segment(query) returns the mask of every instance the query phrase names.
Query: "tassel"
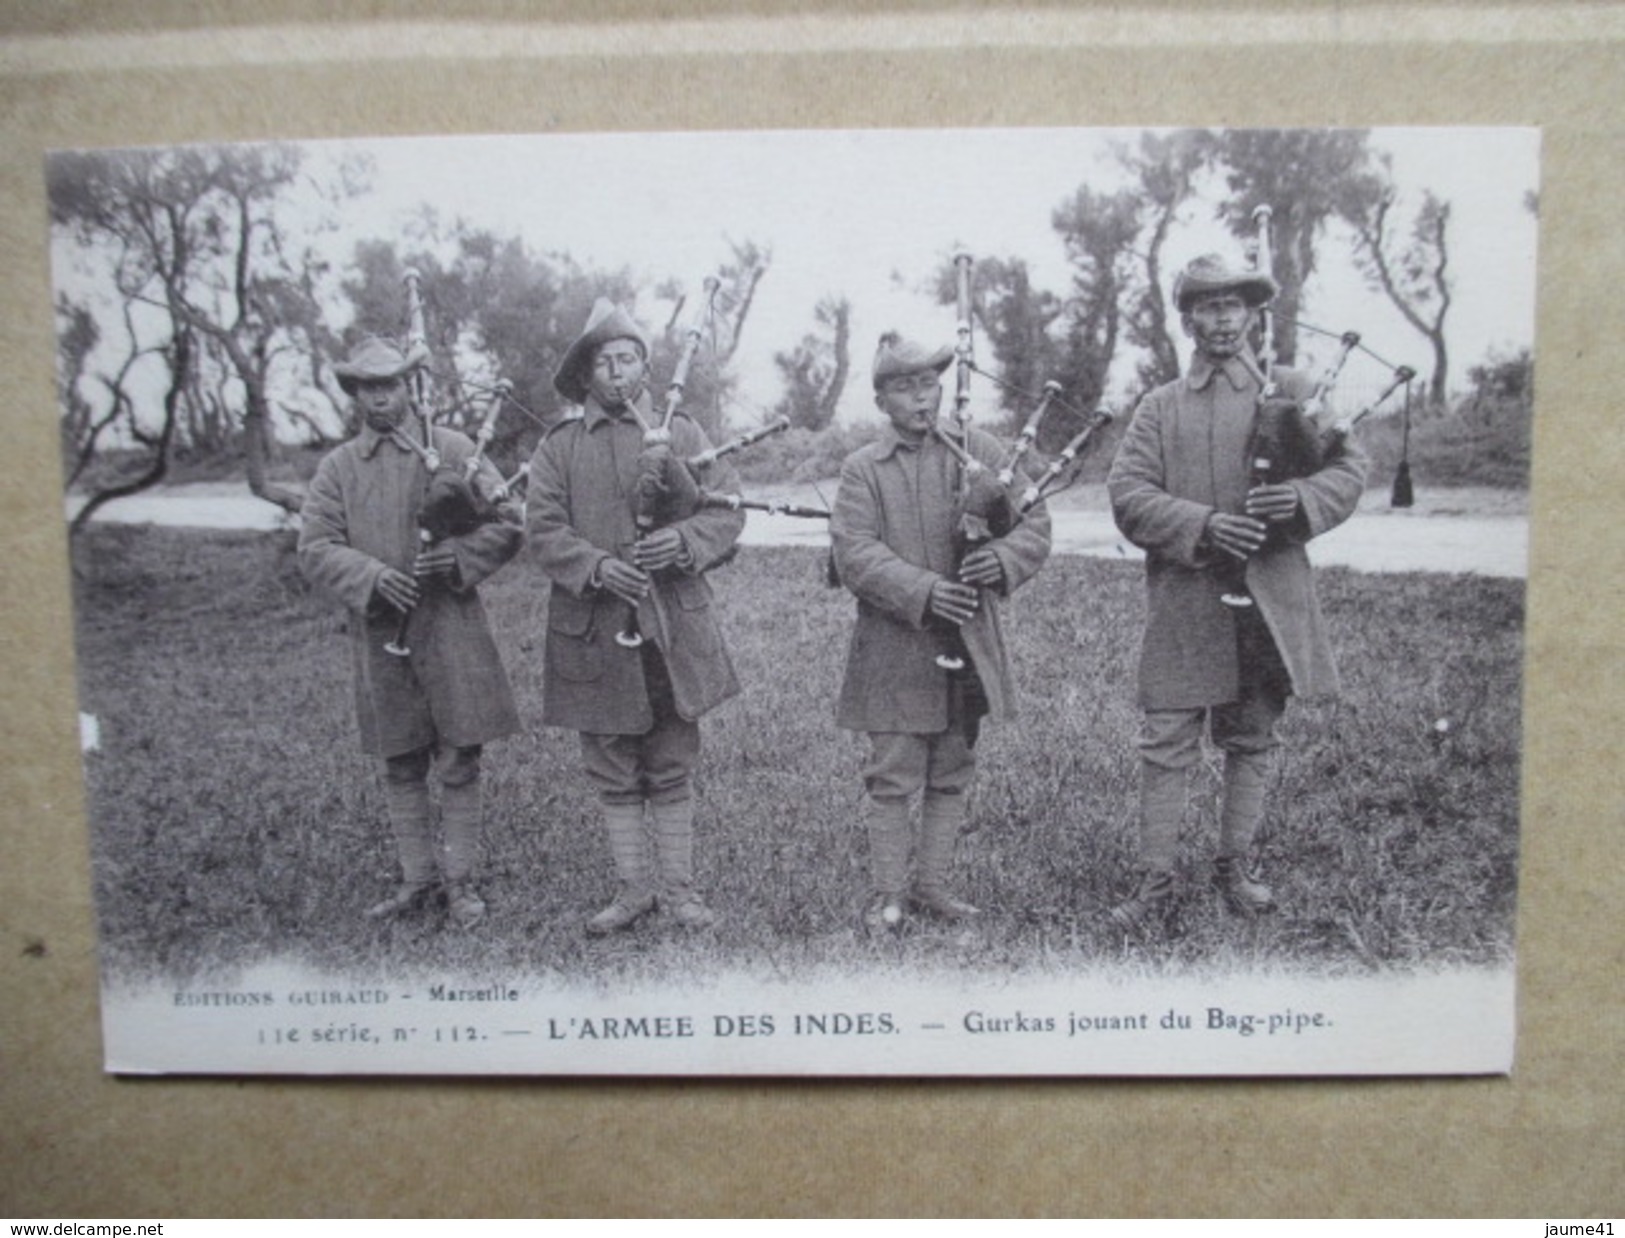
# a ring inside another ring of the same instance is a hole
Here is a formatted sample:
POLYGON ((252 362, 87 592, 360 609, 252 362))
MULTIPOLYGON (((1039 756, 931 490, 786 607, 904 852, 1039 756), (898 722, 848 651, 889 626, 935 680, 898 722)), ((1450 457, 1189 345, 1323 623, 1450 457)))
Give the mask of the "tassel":
POLYGON ((1391 506, 1395 508, 1408 508, 1414 506, 1414 492, 1409 461, 1401 461, 1394 479, 1391 495, 1391 506))
POLYGON ((1409 440, 1411 429, 1411 385, 1406 382, 1405 395, 1402 447, 1402 455, 1396 473, 1391 492, 1391 508, 1408 508, 1414 506, 1414 491, 1408 457, 1409 440))

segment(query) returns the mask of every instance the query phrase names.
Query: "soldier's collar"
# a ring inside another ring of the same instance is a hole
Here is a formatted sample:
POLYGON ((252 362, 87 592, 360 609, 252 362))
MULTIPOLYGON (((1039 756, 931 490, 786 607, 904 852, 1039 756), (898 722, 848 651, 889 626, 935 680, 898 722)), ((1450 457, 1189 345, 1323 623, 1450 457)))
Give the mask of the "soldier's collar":
POLYGON ((410 446, 398 440, 398 436, 406 433, 409 423, 404 421, 402 426, 392 431, 381 431, 364 422, 359 437, 361 455, 369 461, 376 455, 382 444, 390 443, 402 451, 411 451, 410 446))
POLYGON ((927 442, 932 441, 934 436, 930 434, 919 440, 912 440, 904 437, 888 421, 882 441, 884 448, 882 458, 888 457, 899 451, 915 452, 921 450, 927 442))
POLYGON ((1199 353, 1193 356, 1187 379, 1190 389, 1197 392, 1204 389, 1213 381, 1215 374, 1223 374, 1231 389, 1237 391, 1246 390, 1254 385, 1250 374, 1244 363, 1238 357, 1232 357, 1217 365, 1204 355, 1199 353))

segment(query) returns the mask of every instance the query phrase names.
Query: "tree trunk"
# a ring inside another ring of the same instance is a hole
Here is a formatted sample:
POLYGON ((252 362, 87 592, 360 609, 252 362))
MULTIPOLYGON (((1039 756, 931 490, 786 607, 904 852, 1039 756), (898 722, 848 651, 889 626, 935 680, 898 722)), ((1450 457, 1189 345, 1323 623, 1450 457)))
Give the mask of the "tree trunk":
POLYGON ((158 484, 166 474, 170 446, 189 369, 192 341, 190 333, 183 330, 177 332, 172 345, 171 380, 164 399, 164 419, 155 442, 153 458, 146 471, 139 478, 95 492, 75 515, 69 527, 70 538, 81 532, 100 508, 113 500, 143 491, 158 484))
POLYGON ((293 491, 268 481, 267 471, 270 448, 270 423, 268 404, 262 383, 257 381, 249 386, 243 426, 246 471, 249 488, 254 495, 278 506, 291 514, 297 514, 302 506, 302 497, 293 491))

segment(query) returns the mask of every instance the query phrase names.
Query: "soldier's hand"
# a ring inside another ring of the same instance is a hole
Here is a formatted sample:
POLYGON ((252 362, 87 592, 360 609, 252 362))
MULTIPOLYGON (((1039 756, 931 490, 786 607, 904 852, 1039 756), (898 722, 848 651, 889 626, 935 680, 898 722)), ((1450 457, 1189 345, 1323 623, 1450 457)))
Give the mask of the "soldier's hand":
POLYGON ((375 593, 396 609, 404 612, 412 610, 420 600, 420 591, 412 577, 396 569, 386 568, 376 582, 375 593))
POLYGON ((650 586, 649 577, 637 568, 618 559, 606 558, 600 562, 599 579, 601 587, 630 604, 635 605, 647 594, 650 586))
POLYGON ((979 600, 978 590, 972 586, 943 578, 933 584, 929 597, 928 606, 931 613, 956 625, 961 625, 970 619, 976 612, 979 600))
POLYGON ((1261 520, 1246 516, 1216 513, 1209 517, 1207 524, 1207 534, 1213 545, 1222 551, 1239 559, 1246 559, 1262 545, 1266 537, 1267 527, 1261 520))
POLYGON ((983 546, 967 555, 959 570, 959 581, 978 587, 1000 589, 1004 583, 1004 571, 1001 561, 991 549, 983 546))
POLYGON ((454 578, 457 571, 457 560, 454 552, 449 546, 437 546, 420 552, 414 561, 413 576, 420 580, 432 578, 454 578))
POLYGON ((1290 520, 1296 515, 1299 508, 1299 494, 1295 487, 1283 483, 1257 487, 1249 491, 1245 504, 1246 513, 1259 519, 1277 523, 1290 520))
POLYGON ((682 558, 685 545, 681 535, 675 528, 661 528, 635 543, 632 552, 635 564, 646 572, 655 572, 674 565, 682 558))

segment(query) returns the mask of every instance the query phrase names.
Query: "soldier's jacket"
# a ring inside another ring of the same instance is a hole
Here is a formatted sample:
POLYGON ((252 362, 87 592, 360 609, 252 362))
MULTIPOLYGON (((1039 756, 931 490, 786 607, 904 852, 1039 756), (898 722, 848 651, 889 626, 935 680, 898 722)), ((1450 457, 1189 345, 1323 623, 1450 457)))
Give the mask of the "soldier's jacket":
MULTIPOLYGON (((569 418, 544 437, 533 456, 528 501, 530 544, 552 582, 544 663, 543 723, 596 734, 642 734, 654 724, 640 651, 618 645, 613 638, 627 623, 628 607, 608 591, 589 587, 599 561, 611 555, 629 560, 635 531, 633 499, 643 432, 633 419, 613 417, 589 397, 580 415, 569 418)), ((639 627, 663 653, 679 715, 692 721, 739 692, 739 685, 713 609, 712 589, 702 573, 730 555, 744 524, 744 514, 723 509, 704 509, 673 522, 693 559, 687 567, 662 570, 639 610, 639 627)), ((679 413, 671 424, 673 453, 681 460, 710 448, 706 434, 694 421, 679 413)), ((708 488, 731 492, 737 486, 733 471, 724 460, 712 466, 705 478, 708 488)), ((646 391, 638 399, 640 413, 648 420, 651 401, 646 391)))
MULTIPOLYGON (((1216 367, 1198 355, 1188 375, 1148 393, 1133 418, 1109 473, 1108 485, 1117 526, 1129 540, 1146 551, 1148 612, 1139 673, 1139 703, 1146 709, 1182 709, 1221 704, 1238 698, 1239 669, 1234 610, 1219 599, 1228 587, 1218 566, 1230 557, 1201 543, 1207 517, 1214 511, 1242 513, 1248 482, 1247 446, 1260 385, 1236 359, 1216 367)), ((1366 459, 1352 443, 1311 476, 1291 481, 1300 498, 1300 517, 1288 529, 1288 536, 1248 558, 1245 581, 1291 675, 1293 692, 1303 697, 1336 693, 1339 683, 1304 544, 1352 515, 1363 489, 1366 459)), ((1273 374, 1283 397, 1305 399, 1313 385, 1302 373, 1282 369, 1273 374)))
MULTIPOLYGON (((853 452, 844 463, 831 528, 837 569, 843 584, 857 596, 858 612, 837 709, 837 725, 858 731, 927 734, 943 731, 948 723, 947 674, 934 660, 942 647, 938 634, 927 627, 929 594, 936 579, 954 575, 953 542, 958 513, 955 496, 959 463, 934 436, 915 447, 889 429, 883 439, 853 452)), ((1015 712, 1015 694, 1002 634, 996 592, 984 589, 978 611, 960 630, 986 697, 990 718, 1011 717, 1015 712)), ((1007 593, 1028 580, 1044 562, 1050 549, 1049 516, 1041 505, 1006 536, 989 543, 1003 567, 1007 593)), ((972 430, 968 448, 976 458, 996 470, 1003 462, 1004 450, 992 436, 972 430)))
MULTIPOLYGON (((397 657, 383 650, 398 630, 399 612, 375 596, 376 582, 387 566, 410 574, 420 546, 416 521, 430 475, 419 454, 366 426, 358 436, 331 452, 319 465, 302 510, 299 561, 303 573, 316 586, 351 611, 350 639, 362 750, 388 758, 438 742, 464 748, 506 736, 519 729, 514 701, 475 586, 513 557, 523 542, 523 529, 517 504, 499 504, 499 520, 447 541, 457 557, 457 580, 450 588, 443 582, 426 583, 408 629, 409 657, 397 657)), ((474 451, 471 441, 456 431, 435 428, 432 438, 445 466, 461 469, 474 451)), ((486 461, 475 481, 491 495, 502 479, 486 461)))

